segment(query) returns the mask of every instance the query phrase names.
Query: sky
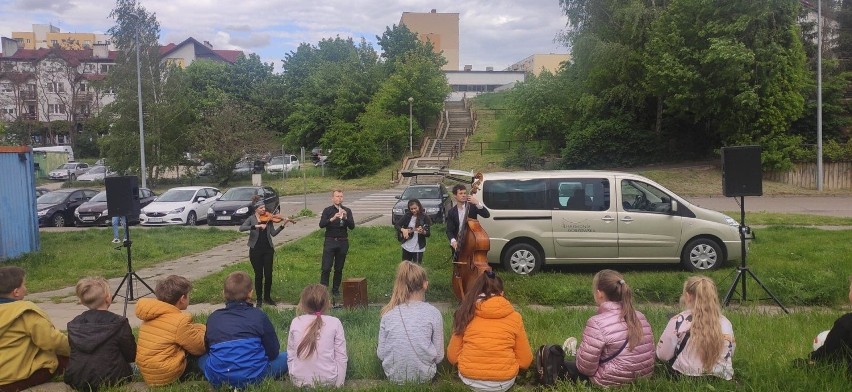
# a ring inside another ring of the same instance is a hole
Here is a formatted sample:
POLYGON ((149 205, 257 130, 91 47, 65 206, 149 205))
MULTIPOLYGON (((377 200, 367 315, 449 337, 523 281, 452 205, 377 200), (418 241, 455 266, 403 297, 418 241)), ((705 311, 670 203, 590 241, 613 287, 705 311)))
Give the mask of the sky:
MULTIPOLYGON (((490 66, 499 71, 533 54, 546 53, 567 53, 567 49, 560 39, 566 27, 567 19, 561 11, 558 0, 250 0, 141 0, 141 4, 149 12, 155 13, 161 27, 161 44, 179 43, 191 36, 199 41, 209 41, 215 49, 236 49, 258 54, 264 62, 273 62, 279 71, 284 55, 296 49, 301 42, 316 45, 322 38, 351 37, 358 41, 363 38, 379 51, 376 39, 386 28, 399 23, 402 12, 428 12, 435 8, 437 12, 460 13, 460 68, 469 63, 475 71, 490 66)), ((105 33, 115 22, 109 15, 115 3, 110 0, 0 0, 0 36, 11 37, 11 31, 32 31, 31 24, 51 24, 60 28, 62 32, 84 32, 105 33)))

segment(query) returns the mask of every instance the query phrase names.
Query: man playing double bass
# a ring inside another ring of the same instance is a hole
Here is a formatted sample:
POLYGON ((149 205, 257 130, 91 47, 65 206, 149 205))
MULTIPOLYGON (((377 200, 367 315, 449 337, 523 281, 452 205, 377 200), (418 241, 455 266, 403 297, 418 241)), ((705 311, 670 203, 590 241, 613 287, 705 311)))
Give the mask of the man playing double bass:
POLYGON ((467 195, 467 187, 463 184, 457 184, 451 189, 457 205, 450 209, 445 219, 446 225, 446 233, 454 253, 458 250, 459 241, 458 237, 465 222, 465 217, 475 219, 479 216, 486 218, 490 217, 490 213, 486 207, 480 203, 474 195, 467 195))

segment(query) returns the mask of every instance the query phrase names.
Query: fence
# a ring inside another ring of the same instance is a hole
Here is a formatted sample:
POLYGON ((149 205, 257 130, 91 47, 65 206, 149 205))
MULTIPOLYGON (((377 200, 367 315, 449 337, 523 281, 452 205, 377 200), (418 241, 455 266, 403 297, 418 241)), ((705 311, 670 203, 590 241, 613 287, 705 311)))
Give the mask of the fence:
MULTIPOLYGON (((784 172, 770 172, 765 174, 764 178, 768 180, 780 182, 804 188, 817 189, 817 167, 816 163, 797 163, 790 171, 784 172)), ((852 162, 833 162, 823 164, 823 186, 824 190, 852 189, 852 162)))

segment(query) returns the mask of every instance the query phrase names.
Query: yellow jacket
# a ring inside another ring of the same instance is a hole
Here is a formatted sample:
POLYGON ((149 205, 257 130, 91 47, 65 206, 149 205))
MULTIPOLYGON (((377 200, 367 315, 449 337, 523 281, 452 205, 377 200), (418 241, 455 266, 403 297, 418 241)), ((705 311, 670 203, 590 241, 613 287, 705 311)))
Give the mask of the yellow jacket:
POLYGON ((29 301, 20 300, 11 302, 0 303, 0 386, 27 378, 39 369, 45 368, 52 372, 56 371, 58 364, 57 355, 70 356, 70 349, 67 336, 56 329, 44 312, 33 303, 29 301))
POLYGON ((204 336, 207 328, 204 324, 192 323, 192 317, 188 314, 182 312, 173 305, 151 298, 143 298, 138 301, 135 312, 137 317, 143 321, 139 329, 136 362, 146 383, 151 386, 159 386, 169 384, 177 380, 184 372, 187 364, 186 353, 197 356, 205 353, 204 336))
POLYGON ((504 381, 516 377, 520 368, 528 368, 533 360, 532 352, 521 316, 503 296, 494 296, 476 303, 475 315, 467 327, 463 336, 452 334, 447 351, 447 358, 450 363, 458 366, 459 371, 464 377, 477 380, 504 381))

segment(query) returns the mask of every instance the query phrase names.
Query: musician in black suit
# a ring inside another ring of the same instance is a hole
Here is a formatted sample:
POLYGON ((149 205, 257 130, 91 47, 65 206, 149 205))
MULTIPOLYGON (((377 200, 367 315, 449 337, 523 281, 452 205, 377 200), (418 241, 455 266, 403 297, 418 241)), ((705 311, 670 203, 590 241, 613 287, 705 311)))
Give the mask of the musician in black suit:
POLYGON ((320 283, 328 288, 329 282, 329 276, 333 267, 333 277, 331 289, 332 295, 335 299, 339 294, 340 285, 342 280, 342 271, 349 248, 348 231, 354 229, 355 223, 350 209, 342 205, 343 197, 343 191, 338 189, 332 192, 332 205, 322 210, 318 227, 326 229, 322 260, 320 283))
POLYGON ((461 224, 465 221, 464 217, 475 219, 479 216, 486 218, 490 217, 490 212, 475 196, 467 194, 467 187, 463 184, 457 184, 451 190, 456 201, 456 205, 448 211, 445 221, 446 223, 446 233, 454 253, 457 249, 458 245, 458 238, 461 228, 461 224))

